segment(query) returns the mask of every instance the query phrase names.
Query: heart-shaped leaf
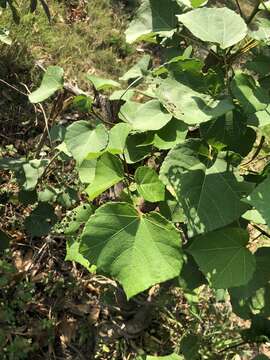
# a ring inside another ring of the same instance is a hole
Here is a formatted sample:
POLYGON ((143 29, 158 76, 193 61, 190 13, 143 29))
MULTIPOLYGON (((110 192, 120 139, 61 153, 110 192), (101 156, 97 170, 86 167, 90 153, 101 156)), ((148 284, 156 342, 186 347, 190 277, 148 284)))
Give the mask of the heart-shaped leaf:
POLYGON ((92 264, 96 265, 98 269, 103 271, 117 279, 123 286, 126 293, 129 298, 147 289, 153 285, 173 278, 179 275, 182 264, 181 242, 180 235, 173 225, 160 215, 154 212, 147 214, 139 214, 136 209, 127 203, 109 203, 99 208, 87 223, 81 237, 80 253, 92 264))

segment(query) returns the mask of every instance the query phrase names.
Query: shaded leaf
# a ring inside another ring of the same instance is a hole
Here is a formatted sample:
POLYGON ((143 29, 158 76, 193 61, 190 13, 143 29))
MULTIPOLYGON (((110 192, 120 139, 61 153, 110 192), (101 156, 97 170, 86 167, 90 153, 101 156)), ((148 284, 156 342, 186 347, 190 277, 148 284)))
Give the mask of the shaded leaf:
POLYGON ((244 73, 238 72, 233 79, 231 83, 231 90, 233 94, 238 100, 241 106, 246 113, 253 113, 262 110, 266 109, 270 101, 270 97, 266 91, 266 90, 259 86, 254 79, 254 78, 249 75, 244 73))
POLYGON ((8 235, 7 233, 6 233, 0 229, 0 252, 1 252, 9 247, 9 242, 10 244, 11 239, 8 235))
POLYGON ((214 164, 208 159, 200 155, 200 151, 204 151, 202 140, 194 139, 190 139, 172 149, 167 156, 161 167, 160 176, 161 180, 167 185, 171 185, 175 192, 178 200, 182 206, 188 222, 189 236, 192 236, 217 229, 227 225, 238 219, 248 208, 241 201, 241 197, 252 190, 252 185, 243 181, 242 177, 232 172, 228 167, 226 162, 218 158, 214 164))
POLYGON ((47 203, 39 203, 38 205, 25 220, 25 226, 27 233, 34 237, 35 236, 37 237, 47 235, 50 231, 52 227, 56 222, 57 218, 54 212, 54 208, 50 205, 47 203))
POLYGON ((249 237, 247 231, 237 228, 226 228, 195 238, 191 245, 189 246, 188 251, 194 258, 201 270, 208 279, 213 287, 219 289, 224 289, 247 284, 252 277, 256 265, 255 258, 252 254, 246 247, 249 241, 249 237))

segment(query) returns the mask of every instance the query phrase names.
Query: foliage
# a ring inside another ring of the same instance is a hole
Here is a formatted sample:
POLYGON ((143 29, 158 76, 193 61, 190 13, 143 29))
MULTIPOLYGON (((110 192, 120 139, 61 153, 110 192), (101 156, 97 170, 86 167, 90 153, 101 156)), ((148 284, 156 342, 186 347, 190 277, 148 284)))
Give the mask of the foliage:
MULTIPOLYGON (((262 241, 254 245, 250 229, 258 229, 268 236, 269 222, 269 173, 267 161, 255 175, 245 164, 249 163, 252 149, 256 144, 256 139, 270 126, 269 105, 269 89, 254 63, 260 54, 269 60, 267 35, 268 22, 258 20, 267 10, 255 7, 253 16, 247 18, 227 8, 215 8, 202 1, 160 0, 143 0, 126 33, 128 42, 145 41, 159 45, 164 63, 150 69, 149 57, 143 58, 118 81, 129 81, 125 84, 93 75, 85 76, 92 86, 93 94, 84 108, 91 120, 78 120, 65 127, 54 157, 50 159, 2 159, 1 168, 13 171, 22 190, 39 192, 45 182, 48 170, 53 162, 76 163, 77 178, 84 201, 61 224, 67 239, 67 260, 76 261, 91 271, 96 271, 112 278, 121 284, 128 299, 148 290, 150 297, 155 285, 174 280, 181 284, 187 298, 194 289, 193 285, 205 283, 224 297, 229 293, 233 311, 240 316, 252 320, 252 326, 242 337, 253 343, 270 337, 266 319, 269 315, 269 272, 266 268, 269 252, 262 241), (105 95, 122 86, 122 92, 115 94, 113 100, 105 95), (246 70, 247 57, 242 56, 250 49, 248 70, 246 70), (105 97, 107 106, 105 115, 101 103, 105 97), (123 97, 131 88, 134 92, 130 98, 123 97), (187 268, 192 270, 192 277, 186 276, 187 268), (115 101, 118 108, 113 112, 115 101), (253 24, 258 28, 254 34, 253 24)), ((53 226, 57 221, 52 204, 40 200, 31 204, 31 214, 26 217, 24 225, 28 234, 33 237, 46 236, 52 231, 62 231, 53 226)), ((49 67, 45 73, 40 87, 28 96, 32 104, 43 101, 64 88, 63 71, 58 67, 49 67)), ((176 354, 158 357, 148 356, 145 359, 189 359, 183 342, 176 354)), ((78 200, 69 188, 67 197, 53 198, 52 203, 59 202, 69 209, 78 200)), ((218 352, 210 356, 218 358, 218 352)), ((89 96, 81 91, 80 96, 89 96)), ((78 97, 73 105, 78 106, 78 97)))

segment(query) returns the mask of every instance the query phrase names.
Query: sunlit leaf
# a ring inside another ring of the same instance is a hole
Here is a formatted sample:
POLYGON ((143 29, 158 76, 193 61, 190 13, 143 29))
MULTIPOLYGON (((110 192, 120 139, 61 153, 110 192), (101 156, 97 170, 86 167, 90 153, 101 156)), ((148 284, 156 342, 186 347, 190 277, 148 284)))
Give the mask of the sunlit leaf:
POLYGON ((97 269, 101 270, 115 278, 123 285, 125 292, 129 298, 147 289, 153 285, 173 278, 179 275, 182 264, 182 256, 180 247, 181 243, 180 235, 173 225, 160 215, 154 212, 147 214, 139 214, 134 207, 126 203, 109 203, 99 208, 89 220, 85 227, 81 238, 80 253, 92 264, 97 265, 97 269))

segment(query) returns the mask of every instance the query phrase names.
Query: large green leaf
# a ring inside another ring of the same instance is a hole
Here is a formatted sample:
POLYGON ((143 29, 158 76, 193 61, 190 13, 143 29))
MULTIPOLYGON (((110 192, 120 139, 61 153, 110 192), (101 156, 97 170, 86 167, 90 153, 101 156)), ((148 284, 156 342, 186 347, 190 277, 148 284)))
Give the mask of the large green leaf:
POLYGON ((58 66, 49 66, 44 75, 41 83, 40 87, 29 95, 29 99, 31 103, 39 103, 47 99, 57 91, 63 88, 64 81, 63 76, 64 72, 62 68, 58 66))
POLYGON ((135 180, 137 185, 137 189, 140 195, 146 200, 150 202, 156 202, 164 200, 165 196, 165 186, 160 180, 157 173, 152 169, 148 167, 144 166, 141 167, 138 167, 135 173, 135 180))
POLYGON ((247 27, 243 19, 233 11, 227 8, 200 8, 178 16, 178 20, 185 25, 192 34, 203 41, 217 43, 223 50, 234 45, 243 40, 247 33, 247 27))
POLYGON ((152 130, 158 130, 165 126, 171 119, 172 117, 162 106, 158 100, 152 100, 148 102, 143 104, 129 101, 125 103, 121 108, 119 113, 119 117, 124 121, 128 123, 132 126, 133 130, 145 131, 152 130))
POLYGON ((255 269, 255 257, 246 247, 249 241, 249 236, 246 230, 238 228, 226 228, 197 237, 188 248, 188 252, 192 255, 199 266, 200 269, 209 280, 212 286, 218 289, 224 289, 247 284, 252 277, 255 269))
POLYGON ((122 163, 120 159, 116 156, 106 152, 97 160, 97 162, 94 179, 86 189, 88 195, 90 200, 92 200, 109 188, 119 182, 124 178, 124 171, 122 163))
POLYGON ((108 133, 105 127, 101 124, 94 128, 89 122, 81 120, 83 121, 78 121, 70 125, 67 129, 65 136, 65 142, 68 149, 75 159, 79 166, 85 158, 89 156, 91 157, 95 157, 105 149, 108 143, 109 139, 108 133))
POLYGON ((153 285, 173 278, 179 275, 182 264, 181 242, 180 235, 173 225, 160 215, 154 212, 146 214, 139 214, 134 207, 126 203, 109 203, 99 208, 89 220, 85 227, 81 239, 80 253, 92 264, 97 265, 98 270, 101 270, 117 279, 123 286, 126 293, 129 298, 147 289, 153 285))
POLYGON ((238 219, 248 208, 241 202, 241 198, 246 192, 250 192, 252 188, 250 184, 244 182, 242 178, 238 175, 233 173, 228 167, 226 161, 219 159, 212 165, 211 161, 200 155, 200 151, 204 151, 202 142, 197 139, 190 139, 172 149, 167 156, 162 166, 160 173, 161 180, 167 185, 172 186, 178 199, 182 206, 188 222, 189 235, 192 236, 217 229, 227 225, 238 219))
POLYGON ((254 78, 249 75, 244 73, 238 72, 233 79, 231 83, 231 90, 233 94, 238 100, 241 106, 246 113, 254 113, 258 111, 265 110, 270 102, 270 97, 265 89, 259 86, 254 79, 254 78))
POLYGON ((254 206, 266 222, 269 228, 270 228, 270 205, 269 207, 270 201, 270 177, 266 177, 268 178, 262 182, 262 183, 258 185, 245 201, 246 202, 251 205, 254 206))
POLYGON ((160 84, 156 91, 156 95, 165 108, 175 117, 191 125, 196 124, 216 118, 235 108, 229 98, 221 100, 215 100, 209 95, 202 93, 196 91, 172 78, 168 78, 159 82, 160 84))
POLYGON ((144 40, 148 38, 157 34, 164 36, 172 35, 173 32, 176 28, 177 24, 177 20, 175 15, 180 13, 181 9, 178 5, 174 0, 143 0, 140 7, 136 13, 135 17, 131 23, 126 31, 126 38, 128 43, 136 42, 134 41, 139 40, 144 40))

